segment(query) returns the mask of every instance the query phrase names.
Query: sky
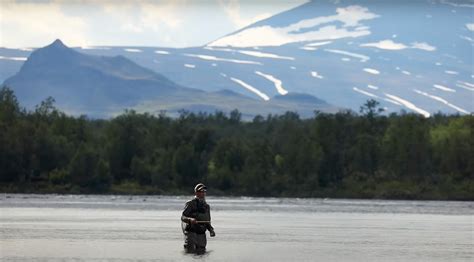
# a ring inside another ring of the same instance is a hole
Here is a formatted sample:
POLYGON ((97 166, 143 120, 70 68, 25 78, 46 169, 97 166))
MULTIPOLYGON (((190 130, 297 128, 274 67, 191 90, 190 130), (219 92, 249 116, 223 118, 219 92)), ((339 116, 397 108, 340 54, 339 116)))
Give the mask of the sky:
POLYGON ((60 39, 67 45, 72 47, 81 46, 132 46, 187 47, 204 45, 252 23, 303 4, 306 0, 197 0, 72 0, 0 0, 0 46, 11 48, 39 47, 47 45, 56 39, 60 39))

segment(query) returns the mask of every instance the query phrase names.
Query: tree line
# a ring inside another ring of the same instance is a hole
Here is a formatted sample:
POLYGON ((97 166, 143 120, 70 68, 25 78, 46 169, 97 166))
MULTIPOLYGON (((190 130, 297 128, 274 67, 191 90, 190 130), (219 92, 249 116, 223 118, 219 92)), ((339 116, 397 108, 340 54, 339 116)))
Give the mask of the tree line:
POLYGON ((192 194, 192 186, 199 182, 207 184, 212 194, 223 195, 310 197, 384 198, 395 199, 445 199, 474 200, 473 176, 474 172, 474 116, 447 115, 439 113, 429 118, 406 112, 383 114, 376 100, 369 100, 361 107, 360 112, 344 111, 334 114, 315 112, 313 118, 301 119, 297 113, 290 112, 280 115, 256 116, 250 121, 242 121, 240 111, 234 110, 228 114, 217 112, 212 114, 183 112, 176 118, 168 117, 165 112, 155 115, 127 110, 119 116, 107 120, 70 116, 54 107, 54 98, 48 98, 30 111, 21 107, 13 91, 4 86, 0 90, 0 190, 6 192, 54 193, 172 194, 192 194))

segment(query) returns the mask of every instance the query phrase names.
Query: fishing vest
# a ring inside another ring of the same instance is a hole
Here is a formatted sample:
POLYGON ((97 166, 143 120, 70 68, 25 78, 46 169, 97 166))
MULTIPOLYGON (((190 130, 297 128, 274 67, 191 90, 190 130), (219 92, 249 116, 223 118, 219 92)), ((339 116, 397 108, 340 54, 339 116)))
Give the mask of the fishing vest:
MULTIPOLYGON (((192 208, 190 217, 194 218, 198 221, 210 221, 210 207, 207 203, 200 201, 196 198, 192 200, 189 202, 191 208, 192 208)), ((185 229, 187 231, 194 232, 200 234, 206 233, 205 232, 208 226, 205 224, 188 224, 185 229)))

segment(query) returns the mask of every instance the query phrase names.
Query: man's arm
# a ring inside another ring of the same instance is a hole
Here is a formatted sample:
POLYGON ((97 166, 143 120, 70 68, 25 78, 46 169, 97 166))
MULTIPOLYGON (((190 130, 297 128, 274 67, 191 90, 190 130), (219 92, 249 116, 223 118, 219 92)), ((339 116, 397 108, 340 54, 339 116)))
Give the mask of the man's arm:
POLYGON ((196 223, 196 219, 194 218, 196 209, 193 204, 193 201, 188 201, 185 206, 184 210, 182 214, 181 220, 186 223, 191 224, 192 224, 196 223))
MULTIPOLYGON (((206 225, 207 229, 210 233, 210 236, 213 237, 215 236, 215 232, 213 227, 212 227, 211 223, 207 223, 206 225)), ((209 222, 211 221, 210 208, 210 206, 208 206, 208 212, 209 222)))

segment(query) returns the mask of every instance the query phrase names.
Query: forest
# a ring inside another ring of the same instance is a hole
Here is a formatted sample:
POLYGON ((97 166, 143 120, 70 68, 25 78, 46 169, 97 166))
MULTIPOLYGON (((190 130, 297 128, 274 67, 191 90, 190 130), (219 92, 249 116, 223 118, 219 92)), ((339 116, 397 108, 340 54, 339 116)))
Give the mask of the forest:
POLYGON ((240 111, 207 113, 181 112, 178 117, 168 117, 165 111, 158 114, 140 113, 128 109, 111 119, 92 119, 85 116, 71 116, 56 108, 54 98, 49 97, 30 111, 23 108, 10 88, 4 86, 0 90, 0 192, 7 193, 113 194, 192 194, 194 185, 199 182, 207 184, 209 195, 228 196, 304 197, 386 199, 474 200, 473 176, 474 172, 474 115, 449 115, 438 113, 428 118, 416 114, 404 112, 386 114, 376 100, 369 100, 356 112, 347 110, 332 114, 315 111, 313 118, 303 119, 293 112, 277 115, 257 116, 248 121, 243 121, 240 111))

